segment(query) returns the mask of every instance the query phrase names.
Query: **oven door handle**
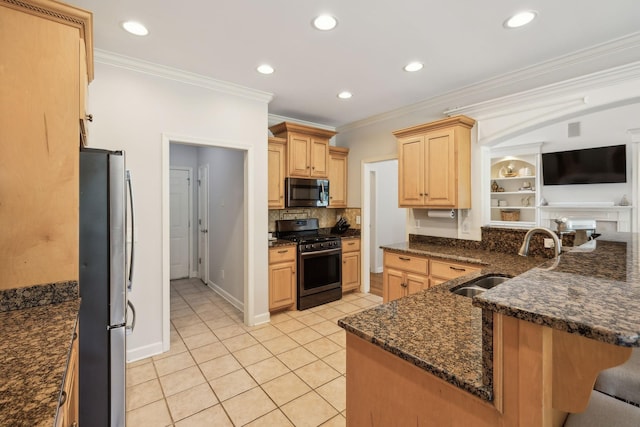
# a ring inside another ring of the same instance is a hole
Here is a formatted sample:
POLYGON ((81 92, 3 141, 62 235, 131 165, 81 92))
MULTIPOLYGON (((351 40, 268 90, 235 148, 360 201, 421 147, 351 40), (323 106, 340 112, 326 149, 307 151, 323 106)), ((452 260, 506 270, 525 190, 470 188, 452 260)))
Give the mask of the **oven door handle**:
POLYGON ((335 253, 339 253, 341 252, 341 248, 334 248, 330 249, 322 250, 320 251, 304 252, 300 254, 301 256, 314 255, 312 256, 329 254, 335 253))

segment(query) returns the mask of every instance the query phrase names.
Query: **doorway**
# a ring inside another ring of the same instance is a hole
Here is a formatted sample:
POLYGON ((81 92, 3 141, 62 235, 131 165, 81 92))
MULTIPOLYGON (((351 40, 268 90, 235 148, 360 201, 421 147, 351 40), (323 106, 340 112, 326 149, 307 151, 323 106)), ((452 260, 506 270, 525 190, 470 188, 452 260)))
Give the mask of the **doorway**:
POLYGON ((398 207, 398 161, 396 155, 363 160, 362 175, 363 190, 362 195, 362 225, 363 287, 363 292, 371 292, 372 281, 375 286, 380 286, 383 263, 381 245, 397 243, 406 241, 406 209, 398 207))
POLYGON ((163 148, 162 186, 163 190, 162 220, 162 286, 163 296, 162 311, 163 351, 168 351, 170 344, 170 260, 171 256, 170 233, 170 208, 171 202, 170 155, 173 151, 173 146, 185 146, 195 152, 196 164, 192 170, 197 170, 201 186, 192 189, 193 197, 198 200, 198 209, 194 211, 192 246, 193 250, 192 276, 200 276, 204 283, 240 310, 245 324, 252 325, 255 321, 253 298, 255 290, 249 287, 250 269, 254 266, 256 256, 249 250, 248 237, 252 232, 249 225, 247 212, 255 208, 252 198, 247 196, 255 191, 254 186, 249 177, 255 154, 253 146, 240 144, 236 142, 212 141, 162 134, 163 148), (224 263, 216 268, 215 262, 224 263), (228 156, 234 158, 230 162, 228 156), (211 217, 217 218, 212 222, 211 217))

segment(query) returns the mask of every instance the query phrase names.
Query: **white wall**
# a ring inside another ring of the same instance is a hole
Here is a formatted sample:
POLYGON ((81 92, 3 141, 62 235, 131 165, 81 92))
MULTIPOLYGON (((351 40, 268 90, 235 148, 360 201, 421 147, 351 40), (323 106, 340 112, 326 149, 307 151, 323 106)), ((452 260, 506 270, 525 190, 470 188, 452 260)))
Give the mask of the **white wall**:
MULTIPOLYGON (((268 320, 268 296, 267 225, 267 103, 270 98, 265 94, 253 96, 250 91, 230 90, 216 90, 217 85, 201 85, 199 80, 191 84, 182 83, 174 74, 172 79, 157 77, 165 72, 161 68, 157 73, 147 64, 143 67, 96 53, 95 79, 90 86, 90 107, 95 120, 90 127, 90 146, 111 149, 124 149, 127 153, 127 167, 132 170, 135 183, 137 226, 137 256, 133 290, 129 298, 136 304, 137 316, 136 330, 128 339, 128 360, 143 358, 167 349, 169 344, 168 294, 168 275, 163 271, 165 262, 168 258, 165 252, 163 207, 169 194, 163 194, 163 179, 168 179, 169 148, 162 134, 187 135, 184 140, 199 140, 205 145, 229 144, 245 146, 250 154, 248 164, 250 200, 247 215, 248 286, 252 291, 247 309, 253 314, 249 323, 268 320), (165 163, 168 171, 162 171, 165 163)), ((172 142, 183 142, 174 136, 172 142)))
POLYGON ((209 165, 209 204, 208 208, 209 218, 209 276, 206 283, 221 293, 237 307, 242 308, 244 299, 244 208, 244 151, 223 148, 199 147, 198 152, 198 165, 209 165))
POLYGON ((197 180, 198 152, 196 147, 178 144, 170 144, 170 163, 171 167, 179 167, 190 168, 192 173, 192 181, 190 186, 192 203, 191 222, 191 252, 192 256, 190 262, 190 277, 195 277, 197 274, 198 265, 197 261, 198 257, 198 214, 197 210, 198 202, 198 189, 196 184, 197 180))

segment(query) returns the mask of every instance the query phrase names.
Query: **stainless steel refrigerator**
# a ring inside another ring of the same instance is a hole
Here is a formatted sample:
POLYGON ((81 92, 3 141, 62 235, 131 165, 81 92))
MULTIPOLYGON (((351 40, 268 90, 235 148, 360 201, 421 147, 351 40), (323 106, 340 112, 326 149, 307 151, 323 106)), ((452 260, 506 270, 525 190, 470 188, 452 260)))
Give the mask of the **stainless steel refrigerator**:
POLYGON ((123 152, 91 149, 83 149, 80 153, 80 199, 79 284, 81 301, 79 327, 79 421, 81 426, 104 426, 125 427, 125 409, 126 335, 135 322, 135 311, 127 296, 130 289, 133 269, 133 238, 131 238, 131 249, 127 250, 127 230, 133 230, 133 214, 130 181, 123 152), (127 325, 127 309, 133 321, 132 326, 127 325))

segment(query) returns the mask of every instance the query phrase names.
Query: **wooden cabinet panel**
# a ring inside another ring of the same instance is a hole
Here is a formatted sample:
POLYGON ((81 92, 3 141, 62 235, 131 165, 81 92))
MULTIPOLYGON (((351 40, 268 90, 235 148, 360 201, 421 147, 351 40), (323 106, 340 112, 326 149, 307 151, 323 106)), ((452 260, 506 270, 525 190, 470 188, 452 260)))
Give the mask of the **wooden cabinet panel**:
POLYGON ((268 209, 283 209, 285 205, 284 200, 284 184, 286 169, 286 140, 279 138, 269 138, 268 147, 268 209))
POLYGON ((310 176, 313 178, 324 178, 328 177, 328 171, 329 141, 326 139, 311 138, 310 143, 310 176))
POLYGON ((383 273, 383 302, 387 302, 404 297, 407 294, 404 286, 405 276, 403 272, 392 268, 388 268, 385 266, 383 273))
POLYGON ((407 295, 409 295, 420 291, 429 288, 429 279, 425 276, 408 273, 406 273, 406 279, 405 284, 406 282, 407 295))
POLYGON ((343 239, 342 244, 342 249, 343 253, 346 252, 355 252, 355 251, 359 252, 361 247, 361 240, 359 239, 352 238, 350 239, 343 239))
POLYGON ((420 257, 403 254, 393 253, 385 251, 384 254, 384 265, 404 271, 427 275, 429 274, 428 265, 428 259, 424 257, 420 257))
POLYGON ((347 207, 347 177, 348 149, 340 147, 329 147, 329 159, 328 176, 330 184, 330 194, 329 207, 336 208, 343 208, 347 207))
POLYGON ((287 142, 287 176, 291 177, 314 178, 327 178, 328 174, 329 139, 337 133, 335 132, 289 122, 284 122, 269 128, 274 136, 285 138, 287 142))
POLYGON ((277 247, 269 249, 269 310, 272 311, 294 307, 296 303, 296 284, 297 280, 296 271, 296 263, 295 259, 296 253, 296 246, 289 246, 285 247, 277 247))
POLYGON ((475 123, 473 119, 463 116, 450 118, 393 132, 397 138, 399 166, 399 207, 451 208, 463 209, 471 207, 470 157, 471 129, 475 123))
POLYGON ((343 292, 354 290, 358 290, 360 286, 360 252, 351 252, 349 253, 343 253, 342 258, 343 265, 342 266, 342 288, 343 292))
POLYGON ((479 271, 481 267, 472 266, 467 264, 453 263, 444 261, 440 261, 430 260, 430 266, 431 276, 439 278, 444 280, 443 281, 449 280, 475 271, 479 271))
POLYGON ((36 8, 20 3, 10 6, 0 2, 0 45, 2 49, 0 69, 0 92, 4 101, 0 103, 0 177, 0 192, 2 199, 0 213, 0 224, 5 225, 0 240, 0 289, 17 288, 54 282, 78 280, 79 136, 80 61, 79 40, 83 37, 90 37, 90 13, 50 1, 36 8))
POLYGON ((66 374, 64 379, 63 390, 60 405, 56 417, 56 427, 77 427, 79 420, 79 398, 78 394, 79 388, 78 365, 78 330, 76 329, 70 354, 66 374))

